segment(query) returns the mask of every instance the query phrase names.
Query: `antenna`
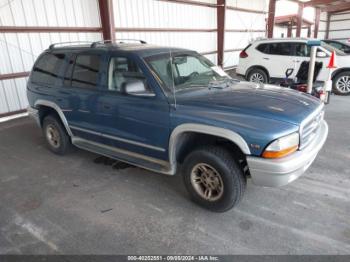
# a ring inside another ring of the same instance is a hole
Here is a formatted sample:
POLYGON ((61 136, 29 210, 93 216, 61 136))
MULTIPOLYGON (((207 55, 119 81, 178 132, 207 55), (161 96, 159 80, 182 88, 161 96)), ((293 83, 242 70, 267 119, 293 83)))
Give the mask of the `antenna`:
POLYGON ((174 106, 176 110, 176 94, 175 81, 174 77, 173 64, 173 60, 171 47, 169 48, 170 60, 170 67, 172 79, 173 96, 174 98, 174 106))

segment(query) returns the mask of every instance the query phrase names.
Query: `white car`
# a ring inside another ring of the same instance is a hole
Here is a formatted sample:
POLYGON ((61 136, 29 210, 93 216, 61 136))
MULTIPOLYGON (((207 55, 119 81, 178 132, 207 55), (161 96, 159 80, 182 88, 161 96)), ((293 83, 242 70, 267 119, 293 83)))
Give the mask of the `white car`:
MULTIPOLYGON (((310 47, 306 45, 309 39, 303 38, 283 38, 281 39, 262 39, 255 41, 247 46, 240 54, 239 63, 237 70, 237 74, 245 77, 248 81, 255 82, 261 82, 266 83, 279 81, 285 77, 285 73, 288 68, 293 68, 294 70, 290 78, 295 78, 301 63, 310 59, 310 47)), ((322 63, 322 67, 316 80, 324 82, 328 80, 329 74, 328 64, 331 51, 336 51, 336 64, 338 67, 332 71, 333 90, 336 94, 343 95, 350 95, 350 56, 339 50, 321 41, 321 45, 318 49, 317 54, 317 61, 322 63)))

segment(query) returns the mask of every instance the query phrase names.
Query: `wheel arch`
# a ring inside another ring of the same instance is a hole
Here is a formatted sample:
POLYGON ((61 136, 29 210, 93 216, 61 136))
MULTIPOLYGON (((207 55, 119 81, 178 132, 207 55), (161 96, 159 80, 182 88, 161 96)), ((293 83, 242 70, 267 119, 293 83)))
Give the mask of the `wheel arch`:
POLYGON ((182 162, 186 155, 194 148, 198 145, 198 141, 203 141, 206 143, 211 144, 219 141, 220 143, 222 142, 224 146, 228 147, 233 154, 235 153, 240 154, 245 161, 246 155, 250 155, 250 150, 245 140, 237 133, 233 131, 223 128, 200 124, 182 124, 175 128, 171 134, 169 142, 169 158, 170 164, 172 167, 174 175, 177 170, 177 165, 182 162))
POLYGON ((37 100, 34 105, 37 110, 38 108, 39 114, 40 124, 42 125, 43 118, 52 112, 56 114, 61 121, 67 132, 69 136, 73 136, 68 124, 67 120, 63 112, 57 104, 53 102, 45 100, 37 100))
POLYGON ((349 72, 350 75, 350 67, 344 67, 346 68, 342 68, 335 70, 332 74, 331 78, 333 81, 335 77, 339 74, 345 72, 349 72))

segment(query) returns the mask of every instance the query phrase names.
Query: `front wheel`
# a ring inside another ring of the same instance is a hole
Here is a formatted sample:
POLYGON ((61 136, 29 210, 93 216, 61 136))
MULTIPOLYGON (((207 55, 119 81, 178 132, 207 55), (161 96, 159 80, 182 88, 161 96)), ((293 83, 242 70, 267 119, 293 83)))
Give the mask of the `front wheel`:
POLYGON ((340 95, 350 95, 350 71, 346 71, 348 72, 344 72, 337 75, 336 76, 333 80, 333 90, 335 94, 340 95))
POLYGON ((195 150, 187 156, 184 162, 183 171, 184 183, 193 201, 203 207, 216 212, 223 212, 229 210, 239 203, 245 190, 246 184, 246 178, 244 175, 242 170, 230 153, 226 150, 224 148, 212 146, 208 146, 195 150))

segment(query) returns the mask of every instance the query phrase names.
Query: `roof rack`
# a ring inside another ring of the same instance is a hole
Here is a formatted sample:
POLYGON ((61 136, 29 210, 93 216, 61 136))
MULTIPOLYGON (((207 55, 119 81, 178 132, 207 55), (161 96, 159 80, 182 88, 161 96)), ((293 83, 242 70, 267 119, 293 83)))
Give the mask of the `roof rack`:
MULTIPOLYGON (((63 47, 65 46, 87 44, 92 48, 94 48, 98 46, 98 45, 102 45, 108 43, 113 43, 113 41, 111 40, 103 40, 101 41, 94 41, 96 42, 88 41, 79 41, 63 42, 51 44, 49 47, 50 50, 55 48, 59 46, 63 47)), ((125 43, 122 41, 134 41, 139 42, 142 44, 147 44, 147 42, 143 40, 133 39, 119 39, 114 42, 119 43, 125 43)))
MULTIPOLYGON (((142 44, 147 44, 147 42, 143 40, 133 39, 119 39, 114 41, 116 43, 125 43, 122 41, 131 41, 140 42, 142 44)), ((94 42, 91 44, 91 48, 94 48, 101 44, 102 45, 106 43, 113 43, 113 41, 111 40, 104 40, 102 41, 98 41, 94 42)))
POLYGON ((58 46, 69 46, 68 44, 78 45, 81 44, 88 44, 90 45, 94 43, 90 41, 72 41, 70 42, 66 42, 54 43, 49 46, 49 49, 53 49, 58 46))

